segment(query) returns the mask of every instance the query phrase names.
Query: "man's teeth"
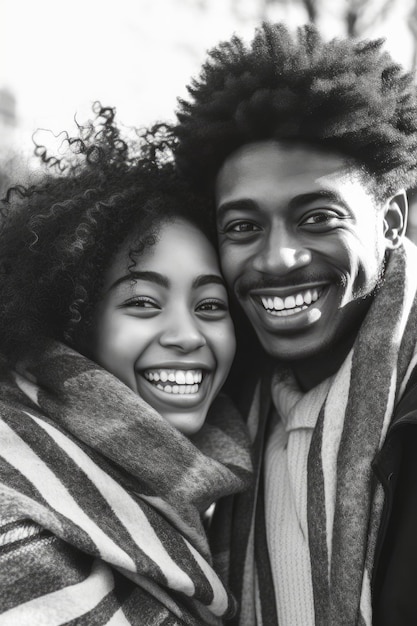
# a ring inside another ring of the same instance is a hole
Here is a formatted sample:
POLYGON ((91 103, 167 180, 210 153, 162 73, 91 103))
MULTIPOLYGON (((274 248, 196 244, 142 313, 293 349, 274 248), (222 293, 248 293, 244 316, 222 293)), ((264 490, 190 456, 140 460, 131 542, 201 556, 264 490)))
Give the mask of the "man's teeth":
POLYGON ((202 370, 191 370, 156 369, 152 370, 147 370, 143 373, 145 378, 159 389, 167 393, 178 394, 194 394, 198 392, 203 376, 202 370))
POLYGON ((313 289, 309 289, 299 293, 282 298, 277 296, 273 297, 261 297, 261 300, 264 307, 269 313, 279 316, 291 315, 299 312, 307 308, 312 303, 318 300, 318 299, 321 294, 321 290, 315 288, 313 289))

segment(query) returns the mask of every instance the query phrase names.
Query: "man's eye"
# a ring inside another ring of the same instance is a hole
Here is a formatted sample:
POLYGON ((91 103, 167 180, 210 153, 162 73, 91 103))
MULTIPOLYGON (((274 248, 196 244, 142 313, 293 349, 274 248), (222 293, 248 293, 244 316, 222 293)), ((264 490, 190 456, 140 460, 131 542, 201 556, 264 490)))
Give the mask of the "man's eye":
POLYGON ((229 236, 251 235, 261 230, 255 223, 247 221, 239 221, 237 222, 233 222, 227 225, 222 229, 220 229, 220 232, 229 236))
POLYGON ((235 232, 250 232, 255 231, 260 229, 254 224, 250 222, 239 222, 241 223, 234 224, 229 227, 228 230, 231 230, 235 232))
POLYGON ((343 216, 333 211, 327 210, 322 210, 311 213, 302 220, 301 223, 302 226, 321 226, 330 228, 334 225, 336 225, 339 220, 343 219, 343 216))
POLYGON ((305 224, 319 224, 328 222, 333 216, 329 216, 329 215, 322 213, 312 215, 303 222, 305 224))

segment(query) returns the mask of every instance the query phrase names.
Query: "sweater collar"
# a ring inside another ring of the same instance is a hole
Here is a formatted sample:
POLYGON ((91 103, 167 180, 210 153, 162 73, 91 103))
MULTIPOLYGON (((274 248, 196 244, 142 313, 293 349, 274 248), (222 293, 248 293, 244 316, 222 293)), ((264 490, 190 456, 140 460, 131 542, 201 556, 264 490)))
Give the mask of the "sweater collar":
POLYGON ((301 389, 291 371, 278 369, 275 372, 272 378, 271 391, 273 403, 279 417, 282 421, 287 432, 290 432, 301 428, 314 429, 317 421, 320 410, 324 402, 331 385, 334 377, 329 377, 310 390, 305 392, 301 389))

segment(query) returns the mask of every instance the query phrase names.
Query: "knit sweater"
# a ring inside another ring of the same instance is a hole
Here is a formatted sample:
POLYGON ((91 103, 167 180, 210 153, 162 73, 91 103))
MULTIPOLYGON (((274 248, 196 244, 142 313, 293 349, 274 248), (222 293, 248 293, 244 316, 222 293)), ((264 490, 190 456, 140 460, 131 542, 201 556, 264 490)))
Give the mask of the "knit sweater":
POLYGON ((271 419, 270 433, 266 444, 264 477, 265 485, 265 526, 278 614, 278 623, 282 626, 314 626, 314 605, 308 537, 307 500, 307 471, 308 455, 314 428, 322 405, 326 397, 331 382, 329 378, 316 387, 305 393, 301 391, 293 377, 288 372, 288 376, 277 376, 273 379, 271 393, 274 407, 275 419, 271 419))

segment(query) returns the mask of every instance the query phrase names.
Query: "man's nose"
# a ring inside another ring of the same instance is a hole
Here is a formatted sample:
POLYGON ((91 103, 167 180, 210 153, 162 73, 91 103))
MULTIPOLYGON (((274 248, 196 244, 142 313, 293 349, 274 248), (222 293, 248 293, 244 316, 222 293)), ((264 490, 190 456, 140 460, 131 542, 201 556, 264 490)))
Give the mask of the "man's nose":
POLYGON ((309 249, 308 250, 294 233, 289 233, 287 230, 276 227, 269 232, 267 238, 263 240, 262 245, 255 257, 253 263, 254 269, 262 273, 283 275, 308 265, 311 261, 311 253, 309 249))
POLYGON ((173 348, 181 352, 191 352, 198 349, 206 344, 206 338, 199 328, 198 324, 193 315, 189 312, 181 311, 172 312, 171 318, 167 323, 166 327, 160 337, 160 345, 167 348, 173 348))

